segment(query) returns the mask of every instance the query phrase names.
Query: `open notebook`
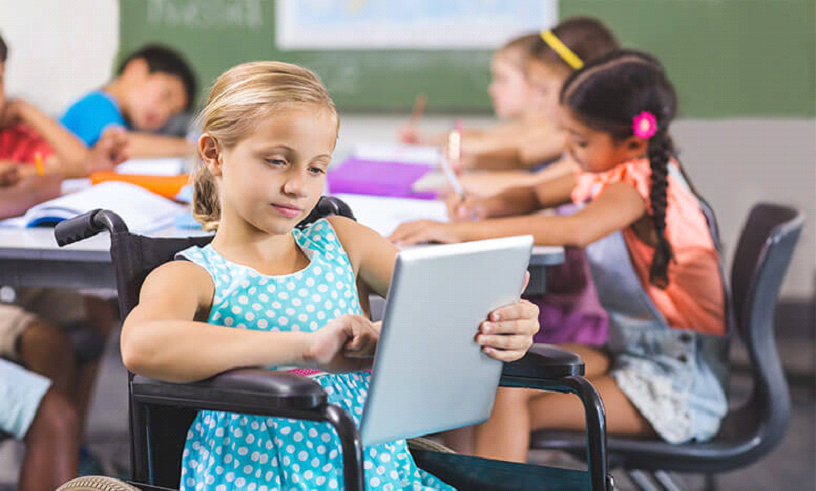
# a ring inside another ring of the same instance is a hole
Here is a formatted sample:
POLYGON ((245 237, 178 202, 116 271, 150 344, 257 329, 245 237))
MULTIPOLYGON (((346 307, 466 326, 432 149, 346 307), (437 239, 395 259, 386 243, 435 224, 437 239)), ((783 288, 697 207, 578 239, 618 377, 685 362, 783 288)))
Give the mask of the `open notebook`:
POLYGON ((21 228, 45 226, 52 226, 61 221, 98 208, 109 209, 121 216, 130 230, 137 232, 146 232, 159 229, 173 224, 175 216, 183 211, 184 207, 133 184, 123 182, 109 181, 38 204, 31 208, 21 217, 0 221, 0 226, 21 228))
POLYGON ((336 194, 335 196, 348 203, 358 222, 374 230, 384 237, 388 237, 401 223, 423 219, 447 222, 447 212, 445 203, 441 201, 372 196, 347 194, 336 194))

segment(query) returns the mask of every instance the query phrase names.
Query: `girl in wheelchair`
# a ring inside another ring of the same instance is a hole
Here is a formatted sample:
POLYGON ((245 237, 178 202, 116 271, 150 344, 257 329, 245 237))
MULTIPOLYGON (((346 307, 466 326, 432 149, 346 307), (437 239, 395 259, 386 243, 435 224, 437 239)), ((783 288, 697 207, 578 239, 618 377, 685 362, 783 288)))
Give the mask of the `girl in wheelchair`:
MULTIPOLYGON (((216 234, 210 246, 188 248, 174 261, 155 269, 143 284, 139 302, 124 322, 121 343, 123 360, 130 371, 161 380, 183 382, 201 380, 236 367, 257 366, 292 371, 314 378, 325 390, 331 403, 344 408, 359 425, 370 377, 367 371, 379 334, 379 325, 368 320, 368 292, 387 294, 397 249, 377 233, 342 216, 322 219, 302 229, 294 227, 311 212, 320 197, 338 132, 339 116, 327 91, 312 71, 284 63, 258 62, 236 66, 217 78, 201 116, 202 134, 198 145, 203 163, 195 176, 194 215, 216 234)), ((189 430, 182 461, 180 489, 337 489, 342 486, 342 462, 337 438, 328 424, 201 410, 189 430)), ((507 362, 524 356, 538 327, 537 308, 524 301, 493 311, 476 336, 486 354, 507 362)), ((416 467, 403 440, 364 449, 367 489, 451 489, 445 483, 416 467)))

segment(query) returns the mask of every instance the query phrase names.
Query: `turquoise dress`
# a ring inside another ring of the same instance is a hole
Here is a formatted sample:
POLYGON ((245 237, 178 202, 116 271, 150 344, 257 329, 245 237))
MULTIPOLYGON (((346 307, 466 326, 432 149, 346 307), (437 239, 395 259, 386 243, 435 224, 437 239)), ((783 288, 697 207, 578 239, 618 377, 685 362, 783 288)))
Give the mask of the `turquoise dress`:
MULTIPOLYGON (((330 424, 205 410, 198 413, 189 430, 183 453, 180 490, 237 490, 260 491, 285 490, 334 490, 343 488, 343 473, 339 439, 330 424)), ((309 266, 296 273, 278 276, 266 276, 249 267, 227 261, 210 246, 188 248, 178 256, 199 265, 211 275, 215 288, 208 323, 235 328, 269 331, 317 331, 331 319, 347 314, 362 314, 351 264, 331 225, 324 218, 303 230, 292 230, 296 242, 310 260, 309 266)), ((416 466, 404 440, 364 448, 365 487, 371 490, 402 490, 454 489, 416 466)), ((325 389, 330 403, 342 407, 359 426, 370 379, 368 372, 336 374, 320 372, 310 376, 325 389)), ((295 367, 273 367, 274 370, 289 370, 295 367)))

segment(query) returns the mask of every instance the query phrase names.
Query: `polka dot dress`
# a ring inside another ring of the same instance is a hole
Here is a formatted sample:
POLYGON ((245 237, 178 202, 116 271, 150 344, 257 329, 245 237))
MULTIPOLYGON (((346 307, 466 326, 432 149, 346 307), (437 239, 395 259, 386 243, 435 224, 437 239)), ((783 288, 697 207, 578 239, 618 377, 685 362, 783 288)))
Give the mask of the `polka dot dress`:
MULTIPOLYGON (((183 453, 180 490, 245 490, 249 491, 334 490, 343 489, 343 473, 339 439, 331 426, 323 423, 246 415, 215 411, 200 411, 189 429, 183 453)), ((266 276, 249 267, 227 261, 210 246, 190 248, 178 254, 206 269, 214 279, 215 291, 208 323, 237 328, 270 331, 317 331, 331 319, 347 314, 361 314, 354 274, 347 256, 327 220, 320 220, 303 230, 293 230, 294 239, 311 261, 304 270, 288 275, 266 276)), ((372 490, 448 490, 453 489, 435 477, 416 467, 404 440, 364 448, 366 488, 372 490)), ((366 372, 339 374, 320 373, 312 376, 326 391, 330 403, 341 406, 359 426, 370 378, 366 372)), ((294 367, 271 367, 279 371, 294 367)))

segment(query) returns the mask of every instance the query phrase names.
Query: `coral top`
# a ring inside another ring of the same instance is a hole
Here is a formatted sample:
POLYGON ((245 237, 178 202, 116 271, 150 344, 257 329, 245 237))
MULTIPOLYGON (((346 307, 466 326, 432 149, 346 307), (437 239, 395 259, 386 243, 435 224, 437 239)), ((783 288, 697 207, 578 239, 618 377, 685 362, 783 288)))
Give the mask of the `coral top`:
MULTIPOLYGON (((646 292, 671 327, 686 328, 709 334, 725 334, 724 298, 718 253, 713 243, 705 217, 699 206, 699 201, 684 182, 677 179, 670 173, 668 179, 666 221, 666 235, 673 248, 674 261, 670 262, 668 273, 669 284, 665 291, 649 283, 649 275, 654 249, 640 240, 630 226, 622 231, 635 270, 646 292)), ((651 169, 647 158, 621 164, 610 170, 602 173, 578 172, 577 184, 572 193, 573 202, 579 203, 596 198, 612 183, 624 182, 634 187, 643 198, 650 214, 649 194, 651 179, 651 169)), ((670 165, 678 165, 673 160, 670 165)))

